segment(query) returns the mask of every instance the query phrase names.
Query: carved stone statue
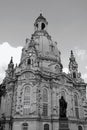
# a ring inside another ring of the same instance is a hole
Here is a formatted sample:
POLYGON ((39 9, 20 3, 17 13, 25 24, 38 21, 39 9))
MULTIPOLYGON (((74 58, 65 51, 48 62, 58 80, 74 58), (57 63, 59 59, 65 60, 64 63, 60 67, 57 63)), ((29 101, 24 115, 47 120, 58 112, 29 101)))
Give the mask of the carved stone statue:
POLYGON ((60 100, 59 98, 59 114, 60 118, 66 118, 66 115, 67 103, 64 98, 63 95, 60 100))

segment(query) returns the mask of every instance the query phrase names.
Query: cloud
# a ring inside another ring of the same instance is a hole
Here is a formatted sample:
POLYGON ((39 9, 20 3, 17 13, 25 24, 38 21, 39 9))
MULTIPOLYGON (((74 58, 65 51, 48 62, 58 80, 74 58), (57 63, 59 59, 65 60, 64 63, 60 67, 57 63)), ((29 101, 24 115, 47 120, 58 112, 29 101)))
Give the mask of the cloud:
MULTIPOLYGON (((83 74, 82 75, 82 79, 84 79, 84 80, 87 84, 87 73, 83 74)), ((67 75, 69 72, 68 68, 63 68, 63 73, 64 71, 67 75)))
MULTIPOLYGON (((0 84, 5 76, 5 72, 10 61, 12 55, 13 59, 14 64, 17 64, 15 63, 19 64, 21 56, 22 47, 21 46, 16 48, 11 46, 8 42, 4 42, 4 43, 0 45, 0 84)), ((77 49, 76 52, 79 57, 81 56, 81 58, 84 58, 82 57, 86 55, 86 51, 84 50, 77 49)), ((86 83, 87 81, 87 74, 83 74, 82 77, 85 81, 86 83)), ((69 72, 68 68, 63 68, 63 72, 68 73, 69 72)), ((87 69, 87 65, 85 68, 87 69)))
POLYGON ((69 71, 68 68, 63 68, 63 72, 67 73, 67 75, 69 71))
POLYGON ((11 58, 12 55, 13 59, 14 64, 18 63, 17 64, 20 62, 21 52, 22 47, 18 47, 16 48, 11 46, 8 42, 4 42, 4 43, 0 45, 0 82, 1 82, 5 75, 5 70, 6 70, 11 58))
POLYGON ((6 65, 2 65, 1 67, 0 65, 0 84, 5 76, 5 71, 7 67, 6 65))
POLYGON ((82 49, 80 49, 77 47, 75 47, 75 51, 77 56, 81 58, 81 60, 83 60, 87 57, 87 53, 86 50, 82 49))
POLYGON ((82 73, 82 77, 87 84, 87 73, 83 74, 82 73))

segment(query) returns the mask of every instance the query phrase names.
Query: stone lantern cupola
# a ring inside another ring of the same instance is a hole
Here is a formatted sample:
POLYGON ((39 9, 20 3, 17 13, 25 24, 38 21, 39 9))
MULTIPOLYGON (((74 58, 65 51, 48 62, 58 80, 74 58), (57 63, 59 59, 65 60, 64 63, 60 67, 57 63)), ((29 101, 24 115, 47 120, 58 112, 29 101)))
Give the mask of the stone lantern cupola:
POLYGON ((42 13, 40 13, 40 15, 35 21, 34 25, 35 31, 40 31, 48 29, 47 28, 48 23, 46 19, 46 18, 43 17, 42 13))

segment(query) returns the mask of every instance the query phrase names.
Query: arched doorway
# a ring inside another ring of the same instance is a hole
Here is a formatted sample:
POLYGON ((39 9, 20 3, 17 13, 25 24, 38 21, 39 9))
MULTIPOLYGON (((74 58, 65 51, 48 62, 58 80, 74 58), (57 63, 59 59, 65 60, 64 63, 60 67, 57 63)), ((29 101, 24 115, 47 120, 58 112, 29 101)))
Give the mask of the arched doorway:
POLYGON ((22 126, 22 130, 28 130, 28 123, 23 123, 22 126))
POLYGON ((83 130, 82 126, 80 124, 78 127, 78 130, 83 130))
POLYGON ((45 124, 44 126, 44 130, 49 130, 49 124, 45 124))

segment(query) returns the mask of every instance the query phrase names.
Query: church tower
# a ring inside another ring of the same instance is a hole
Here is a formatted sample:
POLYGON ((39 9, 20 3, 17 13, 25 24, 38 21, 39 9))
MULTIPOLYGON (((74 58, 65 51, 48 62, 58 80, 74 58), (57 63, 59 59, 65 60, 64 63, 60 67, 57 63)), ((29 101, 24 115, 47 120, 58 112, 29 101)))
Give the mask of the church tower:
POLYGON ((69 59, 70 60, 69 65, 69 70, 71 74, 72 78, 75 78, 73 79, 77 78, 78 69, 78 65, 76 61, 72 50, 71 51, 71 55, 69 59))
POLYGON ((82 73, 78 72, 78 65, 75 58, 72 50, 71 49, 71 54, 69 60, 69 69, 70 77, 74 78, 72 79, 78 81, 83 81, 82 77, 81 79, 81 74, 82 73))

